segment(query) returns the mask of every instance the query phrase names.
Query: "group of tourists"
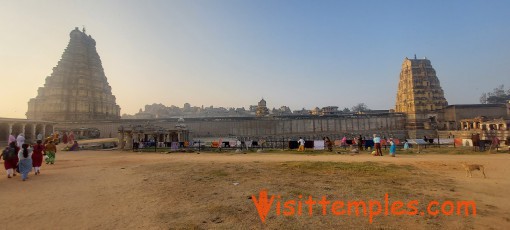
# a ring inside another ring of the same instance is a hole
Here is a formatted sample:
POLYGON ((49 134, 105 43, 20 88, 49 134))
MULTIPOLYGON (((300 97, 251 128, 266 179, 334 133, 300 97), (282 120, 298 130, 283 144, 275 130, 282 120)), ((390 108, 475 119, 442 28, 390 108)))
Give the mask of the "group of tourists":
MULTIPOLYGON (((389 144, 389 153, 391 157, 395 157, 397 143, 392 139, 394 138, 389 138, 389 140, 383 139, 378 135, 374 134, 372 140, 374 144, 374 150, 371 155, 378 156, 383 156, 382 147, 383 141, 385 146, 389 144)), ((351 150, 360 153, 363 149, 363 139, 361 135, 360 135, 352 140, 352 146, 357 146, 357 148, 351 150)), ((323 138, 324 143, 324 147, 329 151, 333 151, 334 142, 328 137, 323 138)), ((298 144, 298 152, 305 151, 305 145, 306 141, 301 137, 299 137, 298 144)), ((344 137, 340 141, 340 146, 348 146, 347 139, 348 138, 344 137)), ((404 146, 406 149, 409 148, 408 143, 405 141, 404 146)))
POLYGON ((32 144, 25 143, 25 138, 22 132, 16 138, 11 134, 9 137, 8 144, 0 155, 1 158, 4 162, 4 166, 7 173, 7 177, 10 178, 15 177, 17 172, 21 174, 21 178, 24 182, 28 178, 28 174, 34 169, 35 175, 38 175, 44 158, 47 164, 55 164, 55 155, 57 151, 56 146, 53 142, 53 140, 47 140, 43 145, 42 139, 42 135, 38 135, 36 143, 32 144))
POLYGON ((77 141, 75 141, 75 136, 73 131, 68 132, 70 133, 67 132, 63 132, 62 138, 62 142, 65 144, 73 144, 77 141))

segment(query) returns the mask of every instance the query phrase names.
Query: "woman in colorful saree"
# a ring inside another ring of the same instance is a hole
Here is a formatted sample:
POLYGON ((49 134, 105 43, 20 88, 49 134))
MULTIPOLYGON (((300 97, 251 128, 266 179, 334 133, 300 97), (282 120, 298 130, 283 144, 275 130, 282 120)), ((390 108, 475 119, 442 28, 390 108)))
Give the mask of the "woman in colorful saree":
POLYGON ((24 181, 29 178, 28 177, 28 173, 32 170, 32 148, 30 148, 28 144, 23 144, 21 149, 18 154, 18 158, 19 160, 18 165, 22 180, 24 181))

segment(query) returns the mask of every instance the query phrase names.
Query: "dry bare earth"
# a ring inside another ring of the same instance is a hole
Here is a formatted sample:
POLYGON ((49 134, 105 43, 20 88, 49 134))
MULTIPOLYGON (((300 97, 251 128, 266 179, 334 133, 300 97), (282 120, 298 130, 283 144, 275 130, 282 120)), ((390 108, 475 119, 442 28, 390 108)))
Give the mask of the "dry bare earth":
POLYGON ((3 175, 0 179, 0 203, 5 211, 0 217, 2 227, 6 229, 88 229, 92 228, 107 229, 208 229, 212 228, 229 229, 292 229, 373 228, 396 229, 404 228, 423 229, 437 228, 460 229, 508 229, 510 225, 510 199, 506 193, 510 187, 509 154, 477 155, 401 155, 395 158, 364 155, 355 156, 324 154, 254 153, 246 154, 218 153, 176 153, 168 154, 107 151, 83 151, 79 152, 58 152, 56 165, 43 167, 41 176, 30 175, 29 181, 22 182, 19 177, 8 179, 3 175), (331 200, 384 200, 384 193, 390 194, 390 201, 401 200, 405 202, 416 199, 420 202, 419 209, 425 210, 424 204, 432 200, 475 200, 477 205, 477 217, 415 215, 411 216, 377 216, 371 225, 366 216, 333 216, 330 211, 323 217, 319 204, 314 206, 313 216, 308 216, 307 207, 303 205, 303 216, 277 216, 274 204, 264 225, 261 221, 250 195, 258 196, 260 189, 267 189, 270 194, 280 194, 282 201, 310 195, 317 200, 324 196, 331 200), (468 178, 458 162, 485 164, 488 178, 484 180, 479 172, 473 172, 473 178, 468 178))

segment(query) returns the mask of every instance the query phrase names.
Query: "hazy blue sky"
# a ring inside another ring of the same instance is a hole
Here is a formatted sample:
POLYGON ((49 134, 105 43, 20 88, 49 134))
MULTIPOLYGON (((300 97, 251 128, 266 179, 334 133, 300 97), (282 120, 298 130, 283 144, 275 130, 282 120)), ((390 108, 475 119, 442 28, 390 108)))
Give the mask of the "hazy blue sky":
POLYGON ((263 97, 271 108, 287 105, 293 110, 334 105, 343 109, 364 101, 370 109, 385 109, 394 108, 401 64, 405 57, 427 57, 435 68, 449 104, 477 103, 481 93, 489 91, 501 84, 510 87, 510 1, 386 1, 376 0, 344 1, 224 0, 148 1, 53 1, 0 0, 0 52, 1 104, 0 117, 25 117, 28 100, 36 96, 38 87, 43 87, 45 79, 56 65, 69 41, 69 32, 75 28, 84 26, 96 41, 106 75, 123 113, 135 113, 146 104, 158 103, 181 106, 187 102, 195 106, 247 107, 256 103, 263 97))

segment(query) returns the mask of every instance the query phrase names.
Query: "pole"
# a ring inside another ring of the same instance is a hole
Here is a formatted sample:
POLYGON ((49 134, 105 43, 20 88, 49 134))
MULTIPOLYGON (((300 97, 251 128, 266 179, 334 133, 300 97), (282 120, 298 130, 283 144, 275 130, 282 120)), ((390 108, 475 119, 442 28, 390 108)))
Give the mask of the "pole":
POLYGON ((436 127, 436 133, 438 140, 438 146, 440 149, 440 141, 438 129, 436 127))

